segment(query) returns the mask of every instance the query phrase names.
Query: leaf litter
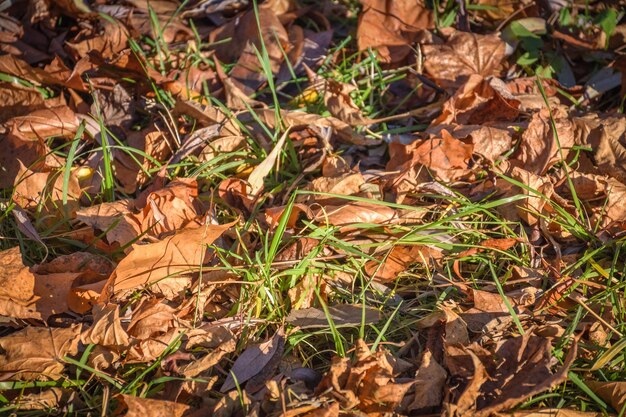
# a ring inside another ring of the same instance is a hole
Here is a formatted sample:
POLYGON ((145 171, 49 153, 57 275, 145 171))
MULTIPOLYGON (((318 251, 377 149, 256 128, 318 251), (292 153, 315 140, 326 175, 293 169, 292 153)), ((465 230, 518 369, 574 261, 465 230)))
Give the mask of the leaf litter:
POLYGON ((623 414, 625 397, 623 287, 626 226, 625 9, 623 2, 550 2, 482 0, 453 2, 268 0, 264 1, 41 1, 4 3, 0 12, 0 208, 0 409, 13 415, 221 416, 441 415, 586 417, 623 414))

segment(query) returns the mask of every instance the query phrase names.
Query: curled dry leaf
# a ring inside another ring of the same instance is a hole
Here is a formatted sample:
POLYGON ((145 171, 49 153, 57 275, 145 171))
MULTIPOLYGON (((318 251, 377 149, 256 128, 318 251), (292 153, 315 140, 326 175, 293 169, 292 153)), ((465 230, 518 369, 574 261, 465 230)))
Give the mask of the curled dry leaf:
POLYGON ((568 117, 567 111, 559 107, 551 111, 545 109, 533 114, 532 118, 528 127, 524 132, 518 150, 513 156, 517 160, 521 161, 525 170, 538 175, 544 175, 553 165, 567 157, 571 149, 575 145, 574 138, 574 124, 568 117), (555 137, 552 126, 553 121, 557 132, 555 137))
POLYGON ((612 381, 608 382, 598 381, 585 381, 585 383, 592 391, 609 404, 617 411, 621 411, 626 403, 626 382, 622 381, 612 381))
POLYGON ((497 78, 485 79, 481 75, 471 74, 463 85, 444 104, 440 115, 431 123, 431 127, 444 124, 481 124, 497 121, 514 121, 519 114, 519 107, 520 103, 510 92, 502 81, 497 78))
POLYGON ((79 125, 79 121, 75 113, 67 106, 37 110, 25 116, 20 116, 12 118, 5 122, 11 134, 16 136, 23 140, 42 140, 51 137, 62 137, 68 139, 73 138, 76 134, 79 125))
POLYGON ((0 338, 0 372, 4 379, 17 380, 55 380, 62 377, 62 372, 64 368, 64 357, 78 354, 78 345, 80 338, 80 324, 67 328, 46 328, 29 326, 10 335, 0 338))
POLYGON ((117 350, 123 349, 129 345, 129 339, 128 335, 122 326, 119 315, 119 306, 114 304, 98 305, 93 308, 94 322, 91 326, 81 334, 81 341, 85 344, 95 344, 117 350))
POLYGON ((416 373, 415 390, 412 402, 407 407, 409 412, 414 411, 421 412, 440 405, 443 399, 443 391, 447 376, 447 372, 433 357, 431 351, 425 351, 419 368, 416 373))
POLYGON ((342 226, 344 230, 349 229, 351 224, 359 223, 376 224, 383 224, 388 223, 398 218, 397 212, 393 209, 385 205, 362 201, 348 201, 344 204, 324 204, 319 207, 311 207, 314 212, 314 220, 320 223, 327 223, 334 226, 342 226))
POLYGON ((66 217, 73 217, 78 209, 78 202, 81 196, 82 192, 75 175, 70 175, 66 188, 64 185, 64 176, 62 173, 44 172, 35 172, 27 168, 22 165, 15 179, 16 180, 13 196, 13 200, 21 207, 27 210, 34 210, 41 206, 42 210, 38 214, 38 216, 54 213, 60 213, 66 217), (67 203, 62 203, 65 196, 67 203))
POLYGON ((336 393, 341 405, 347 409, 354 408, 363 412, 378 415, 386 412, 391 413, 396 409, 414 382, 396 382, 394 376, 392 365, 387 361, 387 356, 382 349, 372 354, 369 348, 362 340, 358 340, 356 347, 356 356, 352 364, 348 358, 333 357, 330 370, 325 374, 315 390, 316 394, 327 393, 336 393))
POLYGON ((583 117, 572 118, 575 125, 575 144, 591 148, 593 157, 594 164, 601 173, 612 177, 626 184, 626 144, 625 140, 626 128, 626 117, 623 115, 606 115, 590 114, 583 117))
POLYGON ((357 33, 358 49, 363 52, 371 48, 377 50, 381 61, 386 63, 399 64, 412 52, 412 45, 417 39, 420 31, 434 28, 434 18, 433 11, 428 9, 423 1, 398 0, 394 1, 378 0, 361 0, 363 10, 359 18, 357 33))
POLYGON ((204 262, 208 261, 206 254, 208 245, 214 242, 236 222, 232 222, 222 225, 211 225, 203 226, 192 229, 183 229, 159 242, 141 245, 135 244, 131 253, 120 262, 110 278, 104 293, 110 296, 119 292, 136 288, 187 272, 193 272, 204 262))
POLYGON ((136 308, 132 315, 131 321, 128 326, 127 330, 128 334, 139 340, 145 340, 152 336, 168 333, 167 332, 172 328, 178 327, 178 320, 176 314, 176 310, 158 299, 153 298, 151 299, 143 299, 136 308))
POLYGON ((396 245, 379 261, 368 261, 365 266, 365 271, 372 277, 383 282, 390 282, 396 279, 399 274, 407 270, 410 265, 417 263, 428 265, 433 261, 441 259, 443 255, 440 249, 424 245, 396 245))
POLYGON ((151 235, 157 237, 163 234, 179 230, 189 225, 191 227, 199 225, 193 221, 200 215, 201 209, 197 200, 198 194, 197 183, 194 179, 180 178, 169 183, 166 187, 148 194, 145 206, 142 213, 142 221, 141 230, 147 232, 151 235))
POLYGON ((416 171, 415 175, 430 175, 445 182, 450 182, 470 177, 472 173, 471 168, 471 159, 473 151, 473 146, 451 136, 445 129, 438 135, 428 139, 415 141, 408 145, 394 143, 390 144, 390 159, 386 170, 399 171, 403 176, 416 171))
POLYGON ((456 89, 462 86, 468 80, 471 75, 476 74, 486 77, 494 75, 498 76, 501 71, 501 66, 505 56, 505 44, 497 34, 481 35, 467 32, 453 31, 444 43, 422 45, 422 51, 425 57, 424 64, 425 71, 442 87, 456 89))

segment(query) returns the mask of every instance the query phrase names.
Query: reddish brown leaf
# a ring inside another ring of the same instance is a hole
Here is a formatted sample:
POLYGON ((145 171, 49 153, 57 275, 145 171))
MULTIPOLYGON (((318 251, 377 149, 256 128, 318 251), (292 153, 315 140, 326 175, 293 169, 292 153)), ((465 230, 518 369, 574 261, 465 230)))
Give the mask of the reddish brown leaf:
POLYGON ((361 0, 363 10, 359 17, 357 33, 358 47, 360 51, 365 51, 370 48, 377 50, 382 62, 400 64, 412 51, 411 46, 416 41, 420 31, 434 28, 433 12, 427 9, 423 1, 393 0, 361 0))

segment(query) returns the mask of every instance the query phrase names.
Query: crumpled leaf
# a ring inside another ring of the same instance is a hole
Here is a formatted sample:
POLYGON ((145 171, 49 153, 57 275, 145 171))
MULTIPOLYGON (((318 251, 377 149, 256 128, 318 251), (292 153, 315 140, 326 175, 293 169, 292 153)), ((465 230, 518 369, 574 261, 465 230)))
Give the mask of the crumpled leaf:
POLYGON ((533 395, 538 394, 567 380, 568 370, 576 356, 577 349, 575 341, 563 363, 555 373, 551 372, 552 364, 550 340, 528 332, 523 335, 507 339, 500 343, 493 352, 488 351, 475 343, 466 347, 450 345, 446 346, 445 366, 452 376, 463 382, 457 387, 451 390, 452 397, 444 407, 453 415, 465 415, 469 413, 478 416, 489 416, 497 412, 511 408, 533 395))
POLYGON ((113 202, 105 203, 85 208, 81 208, 76 214, 77 219, 86 224, 100 231, 106 231, 106 238, 109 243, 117 242, 121 247, 136 239, 142 232, 141 220, 141 215, 134 214, 134 201, 127 199, 122 199, 113 202))
POLYGON ((80 325, 75 325, 67 328, 46 328, 29 326, 10 335, 0 338, 0 372, 5 378, 15 380, 55 380, 62 377, 64 366, 63 357, 77 355, 80 336, 80 325))
POLYGON ((442 256, 442 251, 436 248, 424 245, 395 245, 389 252, 385 254, 381 262, 373 261, 368 261, 365 266, 365 270, 369 275, 378 280, 384 282, 389 282, 395 280, 401 272, 406 271, 410 265, 416 263, 429 264, 434 260, 439 260, 442 256))
POLYGON ((128 335, 122 326, 119 315, 119 306, 113 304, 95 306, 93 310, 94 318, 94 324, 81 334, 81 341, 85 344, 94 344, 118 350, 129 345, 129 339, 128 335))
POLYGON ((404 145, 397 143, 392 143, 390 147, 390 160, 387 166, 387 170, 400 171, 402 175, 418 175, 426 180, 430 175, 445 182, 450 182, 471 176, 471 158, 473 150, 473 146, 451 136, 446 130, 442 130, 440 134, 427 139, 415 141, 408 145, 404 145))
POLYGON ((157 237, 165 233, 172 232, 193 225, 193 221, 196 220, 201 213, 201 208, 197 199, 198 195, 197 182, 193 179, 180 178, 173 181, 163 188, 147 195, 146 204, 142 212, 142 221, 141 230, 148 232, 151 235, 157 237))
POLYGON ((574 139, 574 131, 575 127, 571 120, 569 120, 567 112, 561 108, 556 108, 550 113, 547 109, 543 109, 533 115, 529 125, 522 135, 522 140, 517 151, 513 157, 522 162, 524 169, 532 173, 539 175, 545 175, 548 170, 555 164, 564 159, 566 160, 572 148, 575 144, 574 139), (551 114, 556 128, 558 139, 554 135, 552 127, 551 114))
POLYGON ((431 127, 444 124, 483 124, 496 121, 514 121, 519 114, 520 103, 511 93, 503 82, 497 78, 487 80, 480 75, 470 74, 464 84, 444 104, 440 115, 431 123, 431 127))
POLYGON ((372 354, 365 342, 359 339, 357 342, 355 359, 352 363, 348 358, 334 357, 330 368, 316 388, 315 392, 319 394, 330 391, 336 393, 341 405, 347 409, 354 408, 366 413, 378 413, 393 412, 402 400, 408 390, 415 382, 396 382, 393 373, 393 368, 387 359, 385 352, 381 349, 372 354))
POLYGON ((443 390, 447 377, 447 372, 433 357, 431 351, 425 351, 419 368, 416 373, 415 391, 413 399, 411 403, 408 407, 409 411, 419 411, 433 407, 437 407, 441 404, 443 397, 443 390))

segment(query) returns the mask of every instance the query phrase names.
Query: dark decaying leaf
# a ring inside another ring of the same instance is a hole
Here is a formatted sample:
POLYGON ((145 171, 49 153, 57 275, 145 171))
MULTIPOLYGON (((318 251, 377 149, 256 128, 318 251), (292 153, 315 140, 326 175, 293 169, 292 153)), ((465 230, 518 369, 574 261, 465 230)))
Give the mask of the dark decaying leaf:
POLYGON ((221 392, 228 392, 237 386, 241 386, 247 381, 262 383, 271 376, 273 369, 269 369, 277 365, 276 358, 280 359, 284 349, 285 341, 284 330, 281 328, 275 333, 273 337, 260 344, 251 346, 241 353, 231 368, 228 376, 220 389, 221 392), (250 381, 257 377, 258 381, 250 381))

